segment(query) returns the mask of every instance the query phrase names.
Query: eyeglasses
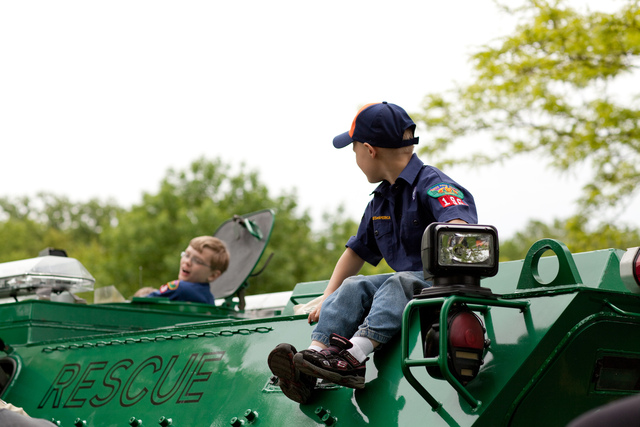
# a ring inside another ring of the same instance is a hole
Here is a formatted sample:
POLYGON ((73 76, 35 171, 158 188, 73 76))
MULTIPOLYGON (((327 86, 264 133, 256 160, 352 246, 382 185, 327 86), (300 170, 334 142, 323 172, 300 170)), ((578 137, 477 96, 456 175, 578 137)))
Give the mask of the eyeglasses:
POLYGON ((198 258, 193 255, 186 253, 188 252, 183 251, 182 253, 181 251, 181 258, 184 258, 196 264, 210 268, 212 268, 211 266, 204 261, 198 258))

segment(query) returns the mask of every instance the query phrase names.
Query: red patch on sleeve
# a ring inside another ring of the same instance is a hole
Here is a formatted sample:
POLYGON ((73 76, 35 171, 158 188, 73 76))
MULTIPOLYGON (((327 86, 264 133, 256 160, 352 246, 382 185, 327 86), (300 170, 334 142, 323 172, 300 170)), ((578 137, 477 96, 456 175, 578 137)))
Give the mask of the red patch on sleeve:
POLYGON ((438 198, 438 200, 444 209, 445 208, 452 206, 461 205, 468 206, 463 200, 457 197, 449 195, 445 196, 443 196, 438 198))

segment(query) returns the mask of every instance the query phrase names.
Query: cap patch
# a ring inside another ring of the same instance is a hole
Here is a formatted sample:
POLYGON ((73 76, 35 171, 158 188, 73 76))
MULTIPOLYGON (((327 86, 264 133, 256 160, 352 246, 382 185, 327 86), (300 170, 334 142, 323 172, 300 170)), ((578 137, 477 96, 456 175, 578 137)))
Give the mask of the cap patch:
POLYGON ((440 183, 433 186, 429 188, 427 194, 431 197, 435 198, 439 198, 445 196, 453 196, 460 199, 464 199, 464 193, 458 189, 454 185, 444 183, 440 183))

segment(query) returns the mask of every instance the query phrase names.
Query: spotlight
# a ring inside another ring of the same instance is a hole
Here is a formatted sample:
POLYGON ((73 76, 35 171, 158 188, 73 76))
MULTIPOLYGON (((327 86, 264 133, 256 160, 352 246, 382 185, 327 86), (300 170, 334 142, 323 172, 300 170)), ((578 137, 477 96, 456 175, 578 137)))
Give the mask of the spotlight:
POLYGON ((499 262, 499 250, 497 230, 494 226, 482 225, 439 223, 431 223, 423 233, 422 244, 422 251, 423 271, 425 279, 433 281, 433 287, 424 289, 421 295, 428 296, 438 296, 456 294, 480 294, 484 296, 493 296, 492 292, 488 289, 480 287, 480 279, 484 277, 490 277, 497 274, 499 262))

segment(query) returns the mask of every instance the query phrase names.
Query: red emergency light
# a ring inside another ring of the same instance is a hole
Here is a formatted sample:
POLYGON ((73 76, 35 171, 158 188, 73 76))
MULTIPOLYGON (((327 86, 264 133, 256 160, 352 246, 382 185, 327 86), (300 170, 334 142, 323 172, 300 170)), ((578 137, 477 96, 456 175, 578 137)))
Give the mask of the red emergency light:
POLYGON ((635 247, 627 250, 620 261, 620 275, 623 282, 627 288, 633 293, 640 294, 640 247, 635 247))

